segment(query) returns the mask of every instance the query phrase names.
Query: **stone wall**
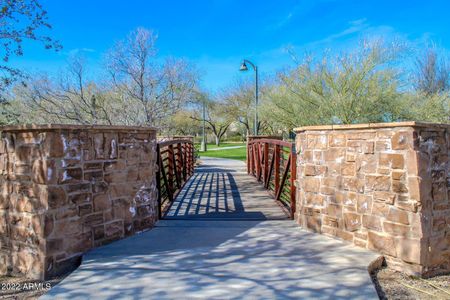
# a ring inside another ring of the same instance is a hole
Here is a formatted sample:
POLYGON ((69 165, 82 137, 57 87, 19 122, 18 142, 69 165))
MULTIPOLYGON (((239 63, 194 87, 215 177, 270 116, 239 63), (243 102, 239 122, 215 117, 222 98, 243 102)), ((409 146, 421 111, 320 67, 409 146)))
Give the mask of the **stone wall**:
POLYGON ((297 205, 296 219, 302 227, 349 241, 356 245, 383 253, 391 267, 414 274, 428 276, 450 271, 450 205, 449 201, 450 179, 450 171, 448 159, 450 146, 449 125, 404 122, 399 123, 364 124, 306 127, 297 129, 296 145, 298 154, 297 205))
POLYGON ((62 273, 76 264, 83 252, 152 227, 157 217, 157 194, 155 176, 156 160, 156 132, 153 128, 101 126, 82 126, 62 125, 30 126, 1 128, 0 155, 0 184, 2 189, 0 196, 0 274, 18 275, 38 279, 43 279, 62 273))

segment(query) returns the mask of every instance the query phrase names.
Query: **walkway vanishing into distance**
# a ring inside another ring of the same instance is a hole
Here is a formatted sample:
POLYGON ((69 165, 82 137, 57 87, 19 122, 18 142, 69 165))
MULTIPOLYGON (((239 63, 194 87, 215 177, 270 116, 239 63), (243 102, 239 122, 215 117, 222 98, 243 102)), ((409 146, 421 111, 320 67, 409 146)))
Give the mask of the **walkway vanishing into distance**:
POLYGON ((255 179, 245 174, 245 166, 242 162, 222 159, 204 158, 202 164, 180 193, 164 220, 159 221, 154 229, 88 252, 84 257, 82 265, 48 293, 42 299, 118 299, 122 298, 131 299, 300 299, 305 298, 328 299, 378 299, 376 292, 367 270, 369 263, 377 258, 377 254, 334 239, 302 230, 293 221, 289 220, 281 209, 260 185, 255 183, 255 179))

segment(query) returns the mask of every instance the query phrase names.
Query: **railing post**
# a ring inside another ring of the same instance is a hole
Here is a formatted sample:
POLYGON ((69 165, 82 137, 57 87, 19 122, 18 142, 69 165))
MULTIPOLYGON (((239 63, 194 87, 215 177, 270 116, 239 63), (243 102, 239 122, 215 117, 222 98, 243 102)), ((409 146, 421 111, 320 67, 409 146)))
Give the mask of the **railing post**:
POLYGON ((159 144, 157 144, 156 147, 156 152, 157 158, 156 163, 157 167, 156 176, 156 181, 158 194, 157 198, 158 206, 158 219, 161 219, 162 217, 162 197, 161 193, 162 189, 161 184, 161 175, 160 150, 159 144))
POLYGON ((277 194, 279 189, 280 189, 280 147, 279 145, 275 145, 274 152, 275 175, 274 176, 275 184, 274 182, 275 190, 275 195, 277 194))
POLYGON ((266 183, 268 179, 267 177, 269 176, 269 143, 265 142, 264 145, 264 164, 263 177, 264 181, 262 182, 266 183))
POLYGON ((291 212, 290 210, 291 215, 291 219, 294 219, 294 216, 296 208, 296 188, 295 184, 296 178, 296 171, 297 161, 296 157, 297 157, 295 150, 295 144, 293 144, 290 150, 291 162, 290 169, 291 167, 290 174, 290 202, 291 208, 290 206, 291 212))
POLYGON ((173 146, 172 144, 168 146, 168 182, 169 188, 171 191, 172 193, 174 190, 174 163, 173 158, 174 160, 174 153, 173 146))
POLYGON ((250 174, 251 167, 250 162, 251 161, 250 154, 250 143, 251 142, 247 141, 246 157, 247 169, 247 174, 250 174))

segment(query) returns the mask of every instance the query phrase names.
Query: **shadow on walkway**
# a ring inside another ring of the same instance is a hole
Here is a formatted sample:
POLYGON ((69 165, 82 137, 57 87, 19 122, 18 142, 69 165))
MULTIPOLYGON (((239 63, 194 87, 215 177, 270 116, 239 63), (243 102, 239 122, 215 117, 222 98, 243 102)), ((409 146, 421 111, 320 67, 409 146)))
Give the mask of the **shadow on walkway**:
POLYGON ((230 171, 231 162, 225 160, 212 169, 201 168, 187 185, 170 210, 166 220, 159 221, 154 229, 91 251, 84 256, 82 265, 47 294, 43 299, 179 299, 303 299, 307 298, 322 299, 377 299, 377 295, 366 268, 378 255, 337 240, 301 230, 295 223, 289 220, 264 190, 242 171, 241 165, 230 171), (270 220, 277 217, 284 220, 270 220))

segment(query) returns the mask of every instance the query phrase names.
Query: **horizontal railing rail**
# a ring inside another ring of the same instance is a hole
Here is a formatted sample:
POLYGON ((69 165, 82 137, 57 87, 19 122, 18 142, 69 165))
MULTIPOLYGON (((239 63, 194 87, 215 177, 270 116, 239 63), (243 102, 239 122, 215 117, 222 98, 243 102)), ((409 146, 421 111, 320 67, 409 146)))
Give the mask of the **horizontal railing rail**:
POLYGON ((157 145, 157 162, 158 168, 156 176, 157 181, 158 195, 159 219, 161 219, 189 178, 193 175, 195 163, 194 146, 191 139, 176 139, 159 142, 157 145))
POLYGON ((296 188, 295 184, 296 176, 296 160, 295 143, 272 139, 254 139, 247 142, 247 172, 261 182, 269 192, 288 212, 291 219, 294 219, 295 207, 295 200, 296 188))

